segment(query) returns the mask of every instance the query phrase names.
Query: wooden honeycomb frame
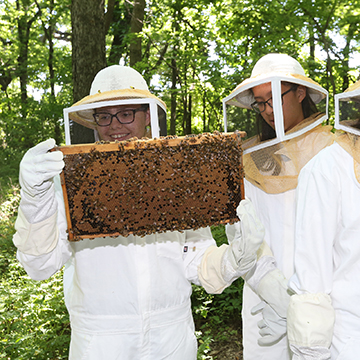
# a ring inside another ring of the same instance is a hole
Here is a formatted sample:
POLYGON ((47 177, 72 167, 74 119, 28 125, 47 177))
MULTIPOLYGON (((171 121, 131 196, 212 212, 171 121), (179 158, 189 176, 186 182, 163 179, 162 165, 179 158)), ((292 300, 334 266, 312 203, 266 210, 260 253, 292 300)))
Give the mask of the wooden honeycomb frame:
POLYGON ((58 147, 64 154, 65 168, 61 175, 68 227, 68 237, 70 241, 77 241, 86 238, 113 236, 144 235, 173 230, 195 229, 211 225, 237 222, 236 209, 237 205, 244 196, 241 139, 246 134, 243 132, 230 133, 203 134, 185 137, 168 137, 157 139, 135 140, 103 144, 99 143, 58 147))

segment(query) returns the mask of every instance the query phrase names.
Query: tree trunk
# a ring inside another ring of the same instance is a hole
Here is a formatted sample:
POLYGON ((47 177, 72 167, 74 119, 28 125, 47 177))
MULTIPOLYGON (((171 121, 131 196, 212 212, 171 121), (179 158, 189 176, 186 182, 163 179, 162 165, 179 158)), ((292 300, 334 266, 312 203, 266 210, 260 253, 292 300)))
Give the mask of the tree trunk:
POLYGON ((28 98, 27 94, 28 72, 29 41, 30 34, 30 30, 33 23, 40 13, 39 10, 33 17, 29 18, 27 12, 27 7, 22 5, 21 1, 17 0, 16 3, 16 9, 20 12, 18 13, 24 12, 17 18, 17 30, 19 43, 18 66, 18 74, 20 82, 21 104, 21 114, 24 122, 27 117, 27 108, 28 98))
POLYGON ((342 74, 342 78, 343 82, 342 86, 340 90, 343 92, 344 91, 348 88, 350 84, 349 73, 350 68, 349 64, 350 54, 351 42, 354 37, 354 33, 357 29, 357 25, 353 23, 351 23, 348 28, 348 31, 345 38, 346 38, 346 43, 343 49, 343 58, 341 70, 342 74))
POLYGON ((185 133, 187 134, 191 134, 192 132, 191 126, 192 112, 192 97, 191 92, 188 96, 188 107, 186 113, 187 114, 186 119, 186 128, 185 133))
POLYGON ((204 92, 202 99, 203 97, 203 132, 208 132, 207 122, 206 115, 206 99, 205 94, 204 92))
POLYGON ((130 66, 132 67, 138 62, 142 61, 142 42, 140 34, 141 30, 142 32, 144 17, 144 12, 146 3, 145 0, 134 0, 134 4, 130 26, 130 29, 132 36, 130 44, 130 66))
MULTIPOLYGON (((71 12, 72 30, 72 41, 73 99, 75 103, 89 94, 91 84, 96 74, 106 66, 105 40, 104 4, 103 0, 73 0, 71 12)), ((74 123, 72 126, 72 141, 75 143, 88 143, 94 141, 93 131, 84 127, 74 123)))
POLYGON ((308 63, 309 69, 309 74, 311 78, 313 78, 315 74, 316 67, 315 52, 315 42, 314 31, 311 25, 308 29, 309 33, 309 59, 308 63))
POLYGON ((177 96, 176 90, 177 78, 177 72, 176 61, 174 58, 171 60, 172 66, 172 76, 171 97, 171 105, 170 126, 170 134, 175 136, 176 132, 176 116, 177 96))
POLYGON ((111 46, 110 53, 108 59, 108 64, 119 64, 120 59, 126 51, 126 38, 130 30, 131 16, 129 3, 125 1, 123 5, 120 6, 120 4, 117 0, 113 13, 113 19, 114 23, 112 31, 113 36, 113 40, 111 46))
MULTIPOLYGON (((56 104, 55 84, 56 80, 55 78, 54 61, 54 42, 53 40, 55 28, 55 24, 56 20, 51 16, 48 22, 48 27, 46 27, 46 23, 42 22, 44 33, 49 45, 48 60, 48 64, 49 74, 51 103, 56 104)), ((61 130, 59 118, 53 114, 52 118, 49 120, 54 122, 54 138, 57 144, 60 144, 62 140, 61 130)), ((54 0, 50 0, 49 7, 49 13, 52 14, 54 7, 54 0)), ((41 11, 40 6, 38 11, 41 11)))

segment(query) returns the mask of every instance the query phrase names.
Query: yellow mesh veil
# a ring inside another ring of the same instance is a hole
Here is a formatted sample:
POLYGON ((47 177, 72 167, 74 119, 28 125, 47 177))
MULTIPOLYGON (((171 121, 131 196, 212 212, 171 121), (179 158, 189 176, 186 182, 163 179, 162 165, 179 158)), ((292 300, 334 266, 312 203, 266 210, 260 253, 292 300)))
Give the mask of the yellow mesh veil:
MULTIPOLYGON (((276 194, 288 191, 296 188, 298 176, 300 171, 307 162, 322 149, 333 143, 334 139, 331 126, 318 125, 318 126, 299 136, 294 138, 244 155, 244 164, 245 178, 254 185, 258 187, 267 193, 276 194)), ((304 120, 290 131, 296 131, 298 127, 302 128, 310 121, 314 121, 314 115, 309 118, 304 120)), ((244 149, 259 141, 257 136, 244 142, 244 149)), ((317 114, 316 117, 320 117, 324 114, 317 114)))
POLYGON ((359 136, 339 130, 338 129, 335 133, 335 141, 346 151, 353 157, 354 161, 354 170, 357 181, 360 183, 360 140, 359 136))

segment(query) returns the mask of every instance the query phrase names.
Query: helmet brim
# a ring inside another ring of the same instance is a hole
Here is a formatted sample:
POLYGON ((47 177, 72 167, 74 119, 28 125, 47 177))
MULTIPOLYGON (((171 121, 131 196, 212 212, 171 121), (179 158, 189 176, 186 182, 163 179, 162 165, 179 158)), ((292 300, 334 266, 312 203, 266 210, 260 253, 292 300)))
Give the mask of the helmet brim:
POLYGON ((96 129, 96 124, 93 118, 94 111, 93 108, 89 109, 81 110, 77 110, 74 108, 80 106, 90 104, 94 104, 94 108, 102 107, 98 104, 108 101, 120 100, 135 99, 155 99, 161 104, 164 109, 166 109, 165 103, 160 99, 151 93, 147 90, 135 89, 123 89, 119 90, 113 90, 109 91, 101 92, 91 95, 85 97, 70 107, 74 109, 74 112, 69 112, 69 118, 77 123, 82 125, 91 129, 96 129))
POLYGON ((234 105, 243 108, 251 109, 251 105, 255 100, 251 89, 258 85, 270 82, 275 79, 279 79, 281 81, 288 82, 305 86, 307 89, 310 97, 315 104, 318 103, 326 97, 326 92, 318 83, 307 77, 299 74, 287 74, 275 72, 272 73, 262 74, 251 77, 245 80, 236 87, 225 100, 226 105, 234 105))

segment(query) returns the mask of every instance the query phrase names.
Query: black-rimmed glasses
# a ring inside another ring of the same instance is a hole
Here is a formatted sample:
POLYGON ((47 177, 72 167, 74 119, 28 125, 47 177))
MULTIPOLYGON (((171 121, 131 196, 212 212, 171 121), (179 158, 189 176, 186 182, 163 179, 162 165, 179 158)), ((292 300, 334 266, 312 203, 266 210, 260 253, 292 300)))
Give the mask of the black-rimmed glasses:
MULTIPOLYGON (((274 108, 273 107, 272 97, 268 99, 269 100, 259 102, 257 101, 251 104, 252 109, 257 113, 260 114, 265 111, 266 107, 266 103, 270 108, 274 108)), ((292 91, 297 89, 297 86, 293 86, 288 90, 281 94, 282 104, 283 106, 283 97, 288 93, 292 91)))
POLYGON ((139 107, 141 108, 132 109, 128 109, 122 110, 116 113, 117 114, 112 114, 105 112, 101 112, 93 114, 94 119, 98 126, 108 126, 111 124, 114 117, 122 124, 129 124, 133 122, 134 122, 136 112, 141 111, 146 111, 148 107, 139 107))

